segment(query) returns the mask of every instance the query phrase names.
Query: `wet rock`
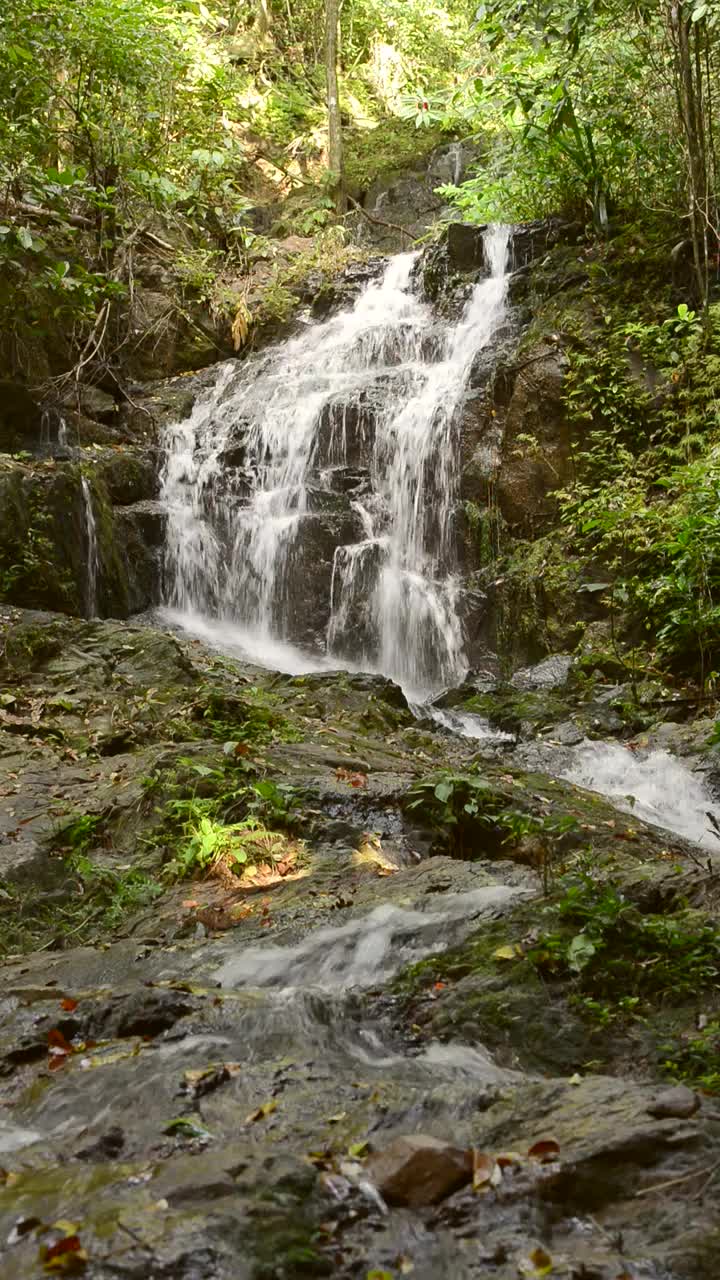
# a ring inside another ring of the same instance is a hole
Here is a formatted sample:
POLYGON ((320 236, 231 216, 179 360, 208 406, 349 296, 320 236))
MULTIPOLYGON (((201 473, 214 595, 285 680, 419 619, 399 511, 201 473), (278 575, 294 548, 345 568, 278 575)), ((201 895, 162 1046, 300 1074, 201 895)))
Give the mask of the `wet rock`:
POLYGON ((212 317, 207 309, 199 304, 189 304, 189 315, 180 310, 167 293, 141 286, 135 289, 128 319, 130 336, 123 355, 123 363, 130 376, 149 381, 187 370, 199 369, 234 353, 229 328, 212 317))
POLYGON ((324 406, 316 431, 315 442, 310 462, 312 468, 321 469, 333 467, 367 468, 371 461, 375 435, 375 415, 370 392, 363 392, 352 401, 339 400, 324 406))
POLYGON ((80 385, 67 396, 66 404, 62 407, 73 410, 90 419, 101 422, 113 422, 117 415, 119 406, 114 397, 96 386, 88 385, 80 385))
POLYGON ((325 470, 323 474, 323 478, 333 492, 352 494, 358 496, 364 493, 370 492, 372 486, 371 475, 369 468, 359 467, 334 466, 325 470))
POLYGON ((563 399, 564 384, 568 366, 567 358, 554 342, 543 341, 530 350, 517 372, 504 418, 502 459, 497 478, 497 498, 503 515, 509 524, 528 529, 536 528, 550 510, 549 494, 569 478, 571 435, 563 399), (536 443, 529 449, 517 443, 517 436, 533 436, 536 443))
POLYGON ((162 559, 167 513, 160 503, 152 501, 141 501, 116 510, 114 519, 117 550, 124 566, 126 577, 126 610, 128 614, 140 613, 159 602, 161 589, 162 559))
POLYGON ((113 504, 126 505, 155 498, 158 492, 157 459, 151 454, 128 449, 116 451, 102 459, 98 465, 98 473, 105 485, 109 499, 113 504))
POLYGON ((679 1085, 662 1091, 647 1107, 648 1114, 657 1118, 690 1118, 700 1107, 700 1097, 687 1087, 679 1085))
POLYGON ((511 236, 510 249, 511 270, 517 270, 525 267, 549 249, 559 244, 576 244, 584 238, 584 228, 580 222, 569 222, 560 218, 552 217, 520 225, 514 228, 511 236))
POLYGON ((532 667, 519 670, 511 677, 511 683, 514 688, 521 690, 561 689, 566 688, 575 660, 572 654, 555 654, 532 667))
POLYGON ((419 1208, 438 1203, 472 1179, 472 1158, 470 1152, 428 1135, 416 1134, 397 1138, 387 1147, 370 1157, 366 1166, 369 1177, 388 1204, 419 1208))
POLYGON ((115 1160, 123 1149, 125 1139, 123 1131, 119 1126, 112 1126, 95 1141, 82 1148, 75 1153, 78 1159, 95 1161, 100 1160, 115 1160))
POLYGON ((487 271, 485 251, 485 236, 487 225, 451 223, 446 232, 447 259, 450 269, 463 272, 481 270, 487 271))
POLYGON ((115 997, 108 1003, 86 1013, 81 1021, 81 1028, 85 1036, 100 1038, 119 1038, 137 1036, 154 1037, 169 1029, 193 1010, 194 1003, 191 997, 175 991, 142 989, 123 996, 115 997))

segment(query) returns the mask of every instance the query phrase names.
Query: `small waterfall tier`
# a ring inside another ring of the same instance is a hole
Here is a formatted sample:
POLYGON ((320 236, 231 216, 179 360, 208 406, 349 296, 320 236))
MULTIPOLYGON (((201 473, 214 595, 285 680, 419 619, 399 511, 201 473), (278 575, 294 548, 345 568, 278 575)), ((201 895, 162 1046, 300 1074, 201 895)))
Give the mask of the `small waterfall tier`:
POLYGON ((415 253, 392 257, 381 279, 370 283, 352 307, 249 360, 224 364, 189 418, 166 429, 162 491, 168 514, 165 593, 175 617, 189 627, 212 619, 235 631, 238 645, 268 656, 280 645, 295 645, 338 665, 383 672, 418 699, 460 678, 465 669, 458 548, 457 512, 460 463, 460 410, 474 356, 491 342, 504 317, 508 231, 500 227, 486 233, 487 277, 475 286, 458 323, 444 326, 414 288, 415 253))

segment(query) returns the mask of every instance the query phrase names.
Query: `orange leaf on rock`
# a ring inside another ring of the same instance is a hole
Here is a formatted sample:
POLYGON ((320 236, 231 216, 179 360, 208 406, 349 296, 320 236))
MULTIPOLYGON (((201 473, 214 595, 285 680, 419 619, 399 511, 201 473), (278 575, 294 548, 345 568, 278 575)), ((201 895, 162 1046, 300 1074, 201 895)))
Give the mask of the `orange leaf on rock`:
POLYGON ((537 1142, 530 1147, 527 1154, 531 1158, 539 1160, 544 1163, 554 1161, 559 1155, 560 1151, 560 1147, 558 1143, 555 1139, 549 1138, 537 1142))
POLYGON ((45 1271, 70 1274, 82 1271, 87 1263, 87 1253, 82 1247, 79 1237, 73 1234, 64 1237, 57 1241, 54 1245, 41 1247, 39 1258, 45 1271))
POLYGON ((59 1051, 64 1054, 71 1054, 73 1050, 72 1046, 62 1032, 59 1029, 55 1028, 48 1033, 48 1043, 51 1050, 59 1051))
POLYGON ((63 1011, 70 1012, 74 1012, 78 1006, 78 1000, 67 997, 60 1001, 60 1007, 63 1011))

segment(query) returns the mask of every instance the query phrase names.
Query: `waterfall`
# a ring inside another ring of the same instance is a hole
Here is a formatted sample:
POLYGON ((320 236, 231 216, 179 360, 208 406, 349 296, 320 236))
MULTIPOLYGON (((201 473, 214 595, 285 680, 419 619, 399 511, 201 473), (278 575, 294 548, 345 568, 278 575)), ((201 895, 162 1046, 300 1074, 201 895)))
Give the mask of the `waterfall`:
POLYGON ((269 645, 302 646, 325 662, 386 673, 417 699, 461 677, 465 667, 456 522, 460 462, 460 410, 473 358, 492 339, 505 313, 507 228, 488 232, 485 247, 489 276, 476 285, 458 323, 444 327, 413 288, 417 253, 392 257, 381 280, 370 282, 353 307, 246 362, 227 362, 187 419, 166 428, 162 493, 168 512, 164 596, 175 618, 190 628, 222 624, 249 653, 266 654, 269 645))
POLYGON ((97 618, 97 585, 99 561, 96 522, 93 508, 91 490, 86 477, 82 476, 81 480, 84 508, 87 551, 86 582, 86 610, 88 618, 97 618))

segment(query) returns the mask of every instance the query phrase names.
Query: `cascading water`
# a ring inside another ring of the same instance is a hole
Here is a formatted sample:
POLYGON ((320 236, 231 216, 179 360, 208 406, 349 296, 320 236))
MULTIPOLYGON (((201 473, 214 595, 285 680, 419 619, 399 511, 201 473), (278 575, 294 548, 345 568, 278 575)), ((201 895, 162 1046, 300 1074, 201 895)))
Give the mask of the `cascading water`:
POLYGON ((91 491, 87 479, 83 475, 81 482, 83 498, 85 521, 87 552, 86 583, 86 610, 88 618, 97 618, 97 585, 99 562, 96 522, 93 508, 91 491))
POLYGON ((461 677, 465 667, 455 529, 459 467, 459 411, 474 355, 491 341, 505 313, 507 229, 497 228, 485 237, 488 277, 476 286, 459 324, 441 330, 432 311, 412 290, 416 254, 400 254, 390 261, 381 281, 369 284, 354 306, 245 364, 228 363, 188 419, 166 431, 163 497, 167 507, 166 598, 177 621, 206 630, 214 618, 251 654, 267 655, 272 644, 300 644, 337 664, 384 672, 417 699, 461 677))

